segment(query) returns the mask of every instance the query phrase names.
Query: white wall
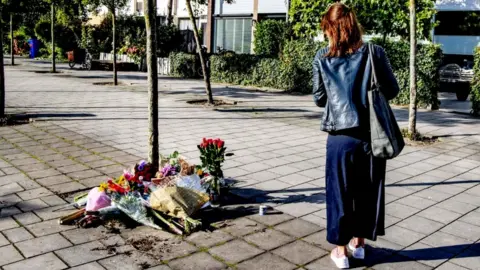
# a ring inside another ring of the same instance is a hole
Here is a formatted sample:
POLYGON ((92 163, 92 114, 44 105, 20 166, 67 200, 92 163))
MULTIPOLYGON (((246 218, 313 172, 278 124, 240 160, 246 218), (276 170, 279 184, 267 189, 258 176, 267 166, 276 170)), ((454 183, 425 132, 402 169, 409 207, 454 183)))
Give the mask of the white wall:
POLYGON ((447 36, 436 35, 434 38, 434 43, 440 44, 442 48, 444 54, 467 55, 472 55, 475 47, 479 44, 480 40, 480 36, 447 36))
POLYGON ((259 0, 258 7, 258 12, 259 14, 278 13, 287 13, 287 0, 259 0))
MULTIPOLYGON (((216 1, 215 6, 215 14, 221 15, 248 14, 253 14, 253 0, 237 0, 230 4, 227 3, 222 0, 214 0, 216 1)), ((258 0, 261 1, 271 1, 269 0, 258 0)))
MULTIPOLYGON (((177 17, 184 18, 190 17, 189 16, 186 6, 186 1, 184 0, 178 0, 177 12, 177 17)), ((196 10, 197 11, 199 16, 207 16, 208 6, 206 5, 199 5, 195 3, 192 3, 192 8, 195 14, 196 10)))

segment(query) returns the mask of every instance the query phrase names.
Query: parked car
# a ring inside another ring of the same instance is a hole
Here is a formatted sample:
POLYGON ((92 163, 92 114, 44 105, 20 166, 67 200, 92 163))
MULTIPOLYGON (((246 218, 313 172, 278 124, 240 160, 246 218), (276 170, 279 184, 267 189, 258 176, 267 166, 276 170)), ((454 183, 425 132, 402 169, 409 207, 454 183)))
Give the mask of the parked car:
POLYGON ((457 100, 462 101, 466 101, 470 93, 470 84, 473 78, 473 69, 469 63, 465 63, 463 68, 457 64, 448 64, 440 69, 440 77, 441 89, 445 90, 449 92, 456 92, 457 100))

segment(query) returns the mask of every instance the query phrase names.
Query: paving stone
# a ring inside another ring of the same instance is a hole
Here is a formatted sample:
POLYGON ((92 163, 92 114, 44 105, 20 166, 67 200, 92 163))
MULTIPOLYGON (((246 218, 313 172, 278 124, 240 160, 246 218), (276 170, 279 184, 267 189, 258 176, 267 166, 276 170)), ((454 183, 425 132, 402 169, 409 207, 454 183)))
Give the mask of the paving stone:
POLYGON ((107 237, 106 233, 103 233, 107 230, 103 227, 101 225, 100 227, 84 229, 85 228, 80 228, 63 232, 61 234, 71 242, 75 245, 93 241, 96 240, 103 239, 107 238, 107 237))
POLYGON ((203 252, 200 252, 184 258, 179 259, 169 262, 169 266, 173 269, 184 270, 189 270, 204 269, 209 270, 226 269, 226 265, 216 260, 211 256, 207 253, 203 252))
POLYGON ((26 190, 38 188, 42 187, 37 183, 32 180, 24 180, 22 181, 21 181, 16 182, 26 190))
POLYGON ((436 201, 431 200, 420 197, 413 195, 411 195, 400 199, 397 201, 398 203, 422 210, 431 206, 437 203, 436 201))
POLYGON ((421 191, 415 194, 417 196, 431 200, 439 202, 451 197, 451 195, 450 194, 434 190, 429 188, 421 191))
POLYGON ((8 230, 3 231, 3 234, 7 237, 10 242, 14 243, 30 239, 35 238, 29 232, 22 227, 20 228, 16 228, 8 230))
POLYGON ((45 170, 50 168, 51 167, 46 164, 42 163, 33 163, 35 164, 31 164, 19 166, 18 167, 20 170, 26 172, 28 175, 28 173, 43 170, 45 170))
POLYGON ((3 267, 3 269, 8 270, 31 270, 42 269, 55 270, 64 269, 68 267, 57 257, 52 253, 48 253, 43 255, 42 255, 15 263, 8 265, 3 267))
POLYGON ((102 174, 94 170, 87 170, 83 171, 74 172, 67 174, 67 176, 75 180, 80 180, 87 179, 92 177, 101 176, 102 174))
POLYGON ((31 224, 36 223, 41 221, 41 219, 33 213, 31 212, 26 212, 28 213, 24 213, 12 216, 16 219, 16 221, 20 223, 24 226, 31 224))
POLYGON ((323 228, 318 225, 299 219, 295 219, 276 226, 274 229, 285 233, 294 237, 300 238, 314 233, 319 231, 323 229, 323 228))
POLYGON ((469 250, 463 252, 451 260, 452 263, 466 268, 469 269, 478 269, 480 264, 480 257, 478 256, 478 252, 477 252, 469 250))
POLYGON ((76 165, 71 165, 57 168, 57 170, 65 174, 71 173, 75 172, 88 170, 89 168, 83 165, 79 164, 74 164, 76 165))
POLYGON ((63 226, 58 224, 58 220, 55 219, 33 224, 26 226, 27 229, 37 237, 42 236, 73 229, 74 227, 67 226, 63 226))
POLYGON ((90 188, 97 187, 103 182, 105 182, 107 181, 107 177, 103 175, 99 176, 98 176, 81 180, 79 182, 83 185, 90 188))
POLYGON ((53 195, 52 196, 42 197, 41 200, 48 204, 50 206, 55 206, 62 205, 66 204, 66 201, 65 201, 61 198, 59 196, 53 195))
POLYGON ((97 169, 98 168, 105 167, 102 170, 98 169, 104 173, 106 172, 104 171, 109 169, 108 168, 104 166, 112 167, 110 166, 115 164, 116 163, 110 160, 103 160, 105 159, 101 160, 90 162, 86 162, 86 165, 90 166, 89 167, 97 169))
POLYGON ((277 212, 270 212, 267 214, 262 216, 258 215, 253 215, 248 217, 248 218, 256 221, 268 226, 274 226, 287 221, 294 219, 294 217, 290 215, 284 214, 280 212, 276 211, 277 212))
POLYGON ((468 269, 457 265, 450 262, 447 262, 435 269, 438 270, 466 270, 468 269))
POLYGON ((18 183, 14 182, 9 184, 1 186, 0 187, 0 197, 23 191, 24 190, 18 183))
POLYGON ((327 231, 325 230, 318 232, 308 236, 302 239, 304 241, 311 244, 321 248, 328 251, 333 250, 336 246, 332 244, 329 243, 326 239, 327 231))
POLYGON ((311 270, 329 270, 338 268, 336 266, 331 259, 330 256, 325 256, 305 266, 306 269, 311 270))
POLYGON ((386 205, 385 210, 386 214, 402 219, 406 218, 413 215, 419 211, 418 209, 395 202, 386 205))
POLYGON ((162 263, 149 255, 141 252, 136 251, 132 251, 127 254, 122 254, 107 258, 99 261, 99 263, 106 269, 111 270, 116 269, 120 270, 121 269, 136 270, 145 269, 148 267, 157 265, 162 263))
POLYGON ((386 235, 381 238, 402 246, 408 246, 418 241, 426 235, 406 229, 395 225, 394 226, 387 228, 385 234, 386 235))
POLYGON ((72 181, 72 182, 65 183, 57 185, 49 186, 49 189, 56 193, 60 194, 72 192, 86 189, 86 187, 81 184, 77 182, 72 181))
POLYGON ((475 225, 476 225, 480 224, 480 212, 476 211, 474 211, 464 216, 459 219, 461 221, 475 225))
POLYGON ((54 169, 50 168, 49 169, 43 170, 41 170, 33 172, 28 173, 28 175, 34 179, 37 179, 49 177, 59 175, 62 173, 54 169))
POLYGON ((453 255, 440 250, 434 249, 427 245, 420 243, 416 243, 409 247, 404 250, 399 252, 400 255, 411 258, 411 259, 423 264, 433 267, 436 267, 445 262, 449 259, 453 257, 453 255))
POLYGON ((295 240, 295 238, 289 236, 274 230, 268 229, 243 238, 247 242, 255 245, 264 250, 271 250, 278 247, 286 244, 295 240))
POLYGON ((18 261, 23 260, 23 256, 11 245, 7 245, 9 246, 0 247, 0 255, 1 253, 0 260, 0 266, 1 266, 12 263, 18 261))
POLYGON ((13 228, 19 227, 19 226, 15 220, 10 217, 3 217, 5 218, 0 218, 0 231, 2 231, 13 228))
POLYGON ((270 180, 268 181, 261 182, 252 186, 254 187, 252 188, 269 192, 275 192, 277 191, 286 189, 290 187, 291 185, 285 183, 278 180, 270 180))
POLYGON ((399 258, 401 259, 394 259, 400 257, 398 256, 394 256, 393 262, 387 262, 377 265, 375 265, 375 270, 426 270, 433 269, 433 268, 417 262, 411 261, 408 260, 410 259, 399 258))
POLYGON ((437 207, 449 210, 453 212, 461 214, 465 214, 476 208, 476 206, 469 204, 457 201, 453 199, 449 199, 449 200, 444 201, 437 204, 436 207, 437 207))
MULTIPOLYGON (((14 216, 12 215, 20 214, 22 211, 16 207, 12 206, 8 206, 10 207, 0 208, 0 218, 14 216)), ((2 206, 1 203, 0 206, 2 206)))
POLYGON ((102 270, 106 269, 104 268, 99 264, 96 262, 91 262, 93 263, 89 263, 82 265, 71 268, 69 269, 72 270, 102 270))
POLYGON ((209 232, 201 231, 194 233, 187 238, 187 241, 194 243, 196 246, 203 247, 211 247, 217 245, 221 243, 224 243, 233 239, 233 236, 220 230, 216 230, 212 232, 209 232))
POLYGON ((449 234, 440 231, 430 235, 424 239, 421 240, 421 243, 425 244, 443 251, 450 253, 455 254, 461 251, 471 245, 471 241, 466 239, 449 234))
POLYGON ((440 230, 444 232, 470 240, 473 242, 480 240, 480 227, 477 225, 480 225, 480 224, 474 225, 460 221, 455 221, 440 230))
POLYGON ((310 214, 319 210, 325 207, 316 202, 298 201, 297 202, 293 202, 282 205, 278 207, 276 207, 277 210, 296 217, 299 217, 310 214))
POLYGON ((228 226, 224 229, 222 229, 222 230, 231 234, 235 236, 242 236, 256 232, 263 230, 266 227, 261 224, 255 221, 245 218, 241 218, 239 219, 233 220, 232 222, 228 223, 228 226))
POLYGON ((70 266, 76 266, 90 262, 98 260, 111 256, 109 253, 100 242, 96 241, 91 242, 67 248, 60 250, 58 250, 54 253, 70 266))
POLYGON ((461 215, 457 213, 447 210, 440 208, 434 206, 423 211, 418 213, 417 215, 423 217, 439 222, 446 224, 447 224, 459 218, 461 215))
POLYGON ((469 204, 474 205, 478 207, 480 207, 480 197, 477 193, 477 196, 472 195, 464 193, 463 193, 451 198, 453 200, 469 204))
POLYGON ((42 187, 41 188, 33 189, 17 193, 18 196, 24 200, 28 200, 35 199, 42 197, 49 196, 47 195, 52 195, 52 192, 42 187))
POLYGON ((438 222, 415 215, 396 224, 399 226, 416 232, 418 232, 427 235, 428 235, 438 230, 444 226, 446 226, 445 225, 439 222, 438 222))
MULTIPOLYGON (((24 256, 28 258, 60 249, 73 245, 60 235, 58 234, 53 234, 47 236, 36 238, 14 244, 21 251, 24 256)), ((80 254, 76 254, 77 256, 80 254)))
POLYGON ((10 243, 4 235, 0 233, 0 247, 7 245, 11 244, 10 243))
POLYGON ((280 256, 288 261, 298 265, 305 265, 329 253, 321 249, 307 243, 303 241, 296 241, 292 243, 281 247, 277 249, 272 251, 276 255, 280 256))
POLYGON ((253 269, 258 270, 268 270, 272 269, 279 270, 291 270, 296 269, 296 265, 293 264, 285 260, 278 256, 274 255, 270 253, 266 253, 249 260, 241 263, 236 266, 237 269, 242 270, 249 270, 253 269))
POLYGON ((300 217, 300 219, 311 223, 316 224, 320 226, 320 228, 326 228, 326 219, 320 217, 316 215, 315 216, 315 211, 314 213, 304 216, 300 217))
POLYGON ((27 212, 31 211, 48 207, 48 205, 40 199, 32 199, 34 200, 23 201, 17 204, 17 207, 21 209, 22 211, 27 212))
POLYGON ((70 182, 73 180, 64 175, 57 175, 55 176, 47 177, 45 178, 37 179, 37 182, 41 184, 43 186, 49 186, 56 185, 64 183, 70 182))
POLYGON ((251 258, 263 253, 263 251, 240 240, 234 240, 223 245, 215 247, 209 250, 209 253, 222 259, 229 263, 235 264, 240 262, 251 258))

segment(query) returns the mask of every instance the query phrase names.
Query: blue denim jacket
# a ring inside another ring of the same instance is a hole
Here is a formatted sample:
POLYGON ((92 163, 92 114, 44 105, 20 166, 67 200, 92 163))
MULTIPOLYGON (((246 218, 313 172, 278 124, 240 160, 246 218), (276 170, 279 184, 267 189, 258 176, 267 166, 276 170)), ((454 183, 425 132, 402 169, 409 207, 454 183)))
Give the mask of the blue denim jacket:
MULTIPOLYGON (((317 106, 325 108, 321 126, 321 130, 328 132, 360 127, 364 127, 368 128, 368 112, 367 91, 370 89, 371 67, 368 60, 368 45, 365 44, 354 53, 341 57, 327 57, 324 55, 328 52, 328 48, 323 48, 318 51, 313 62, 313 94, 314 100, 317 106)), ((399 93, 399 87, 396 79, 394 75, 389 61, 382 47, 374 45, 374 57, 375 65, 381 91, 388 100, 392 99, 399 93)))

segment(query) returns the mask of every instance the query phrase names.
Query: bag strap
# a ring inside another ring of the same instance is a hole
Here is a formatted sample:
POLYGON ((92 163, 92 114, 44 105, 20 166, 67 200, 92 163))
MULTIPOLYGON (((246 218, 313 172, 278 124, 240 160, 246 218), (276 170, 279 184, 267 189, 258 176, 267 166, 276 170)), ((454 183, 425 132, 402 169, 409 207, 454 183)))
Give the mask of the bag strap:
POLYGON ((369 63, 370 61, 372 75, 371 80, 371 87, 370 91, 373 87, 377 87, 378 85, 378 80, 375 67, 374 61, 373 44, 369 43, 368 45, 369 63))

